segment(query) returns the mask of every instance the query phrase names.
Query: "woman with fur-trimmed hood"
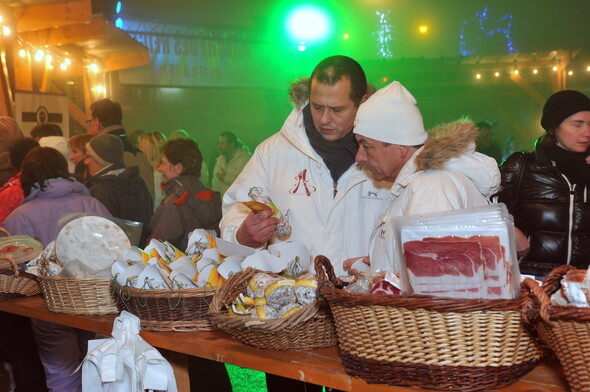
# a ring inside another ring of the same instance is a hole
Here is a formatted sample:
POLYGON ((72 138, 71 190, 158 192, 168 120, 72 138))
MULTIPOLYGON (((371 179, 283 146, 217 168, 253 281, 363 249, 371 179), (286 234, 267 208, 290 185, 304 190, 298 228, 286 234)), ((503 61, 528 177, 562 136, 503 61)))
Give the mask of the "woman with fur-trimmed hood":
MULTIPOLYGON (((393 181, 388 207, 370 238, 370 267, 375 270, 393 270, 394 245, 392 217, 407 216, 483 206, 489 204, 489 198, 497 191, 500 181, 499 169, 494 159, 475 151, 475 144, 478 134, 476 126, 470 121, 458 121, 440 126, 431 132, 430 136, 425 132, 422 118, 413 96, 398 82, 394 82, 375 93, 360 107, 356 117, 355 134, 360 146, 355 159, 372 172, 376 180, 393 181)), ((346 266, 352 264, 350 259, 346 266)))

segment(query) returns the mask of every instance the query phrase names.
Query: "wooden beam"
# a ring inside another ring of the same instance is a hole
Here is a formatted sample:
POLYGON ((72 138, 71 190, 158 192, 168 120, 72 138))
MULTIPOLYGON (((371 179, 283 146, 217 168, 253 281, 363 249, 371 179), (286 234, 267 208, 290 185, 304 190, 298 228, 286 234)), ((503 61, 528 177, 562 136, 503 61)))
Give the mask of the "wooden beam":
POLYGON ((85 111, 87 118, 90 118, 91 112, 90 107, 92 103, 92 96, 90 88, 90 84, 89 80, 88 73, 85 69, 82 74, 83 78, 83 91, 84 95, 85 111))
POLYGON ((11 88, 8 75, 8 71, 6 61, 6 54, 3 48, 0 53, 0 115, 13 117, 14 113, 12 89, 11 88))
POLYGON ((39 30, 68 25, 92 22, 92 13, 91 0, 74 0, 64 2, 34 5, 13 8, 13 13, 16 23, 16 29, 18 33, 29 31, 39 30))
POLYGON ((28 51, 24 58, 20 57, 19 53, 18 53, 20 49, 17 45, 13 45, 13 57, 14 77, 15 89, 21 91, 33 91, 33 82, 31 61, 31 57, 28 51))
POLYGON ((124 69, 137 67, 147 65, 149 64, 149 55, 147 49, 140 51, 110 56, 103 58, 104 72, 109 72, 124 69))
POLYGON ((540 105, 543 106, 545 102, 545 97, 526 80, 519 75, 510 74, 510 79, 518 86, 524 91, 535 101, 540 105))
POLYGON ((47 45, 50 46, 56 46, 94 39, 104 39, 106 35, 104 30, 105 26, 105 20, 102 16, 93 19, 91 23, 85 24, 73 24, 71 25, 26 32, 21 33, 20 36, 26 41, 38 47, 47 45))
POLYGON ((85 122, 88 118, 85 112, 83 111, 76 105, 70 100, 68 100, 69 115, 79 124, 83 127, 85 128, 86 126, 85 122))
POLYGON ((557 92, 566 89, 567 81, 567 76, 566 74, 568 65, 569 65, 571 58, 568 54, 564 54, 561 58, 560 65, 559 63, 557 71, 553 72, 551 77, 552 83, 553 92, 557 92))

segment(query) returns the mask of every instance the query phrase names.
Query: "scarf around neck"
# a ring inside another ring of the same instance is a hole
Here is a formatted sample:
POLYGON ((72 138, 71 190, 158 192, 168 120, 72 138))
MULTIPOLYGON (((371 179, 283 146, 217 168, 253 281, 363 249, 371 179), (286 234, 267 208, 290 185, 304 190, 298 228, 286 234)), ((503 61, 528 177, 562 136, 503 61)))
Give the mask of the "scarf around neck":
POLYGON ((358 144, 354 135, 351 131, 342 138, 335 141, 326 140, 314 126, 309 103, 303 110, 304 121, 304 125, 310 144, 314 150, 323 160, 330 172, 332 178, 336 183, 343 173, 347 171, 355 162, 355 157, 358 150, 358 144))

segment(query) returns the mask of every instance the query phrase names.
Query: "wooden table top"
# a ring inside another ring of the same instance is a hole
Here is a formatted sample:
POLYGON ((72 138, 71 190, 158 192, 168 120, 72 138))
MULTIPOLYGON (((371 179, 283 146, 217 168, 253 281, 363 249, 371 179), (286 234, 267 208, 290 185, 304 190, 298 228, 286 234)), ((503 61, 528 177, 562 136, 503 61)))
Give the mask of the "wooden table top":
MULTIPOLYGON (((390 392, 405 391, 427 391, 422 389, 369 384, 360 379, 347 375, 344 370, 337 347, 326 348, 309 351, 285 352, 264 350, 243 344, 236 339, 220 331, 202 332, 158 332, 142 331, 141 335, 147 342, 156 347, 184 354, 197 356, 239 366, 322 385, 346 391, 390 392)), ((0 301, 0 310, 28 317, 57 323, 99 333, 110 336, 114 318, 118 315, 84 316, 49 313, 41 296, 0 301)), ((516 383, 501 390, 508 392, 522 391, 535 392, 561 392, 569 390, 559 363, 545 359, 538 366, 516 383)))

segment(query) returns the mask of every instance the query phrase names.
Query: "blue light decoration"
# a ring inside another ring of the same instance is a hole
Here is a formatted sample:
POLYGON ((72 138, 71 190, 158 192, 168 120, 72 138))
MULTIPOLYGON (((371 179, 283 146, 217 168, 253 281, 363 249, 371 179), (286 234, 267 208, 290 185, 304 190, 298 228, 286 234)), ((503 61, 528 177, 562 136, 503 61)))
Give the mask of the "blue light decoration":
POLYGON ((505 45, 508 53, 515 53, 519 51, 514 47, 511 37, 511 29, 513 17, 511 14, 506 14, 497 21, 499 25, 496 27, 492 26, 492 21, 488 15, 488 9, 486 6, 481 13, 476 12, 474 18, 470 21, 463 21, 461 25, 459 38, 460 40, 460 55, 465 56, 472 55, 482 51, 482 40, 500 37, 506 40, 505 45), (473 43, 470 45, 466 44, 468 39, 473 43))
POLYGON ((120 1, 119 0, 116 4, 115 11, 117 15, 117 17, 115 20, 115 26, 120 29, 123 29, 124 27, 123 19, 121 18, 120 14, 122 10, 122 2, 120 1))
POLYGON ((389 10, 385 12, 376 11, 376 14, 379 18, 378 22, 378 26, 376 31, 371 34, 377 41, 377 48, 379 57, 385 59, 389 59, 394 57, 391 48, 393 41, 393 35, 392 35, 395 31, 395 27, 389 22, 388 17, 390 12, 389 10))

